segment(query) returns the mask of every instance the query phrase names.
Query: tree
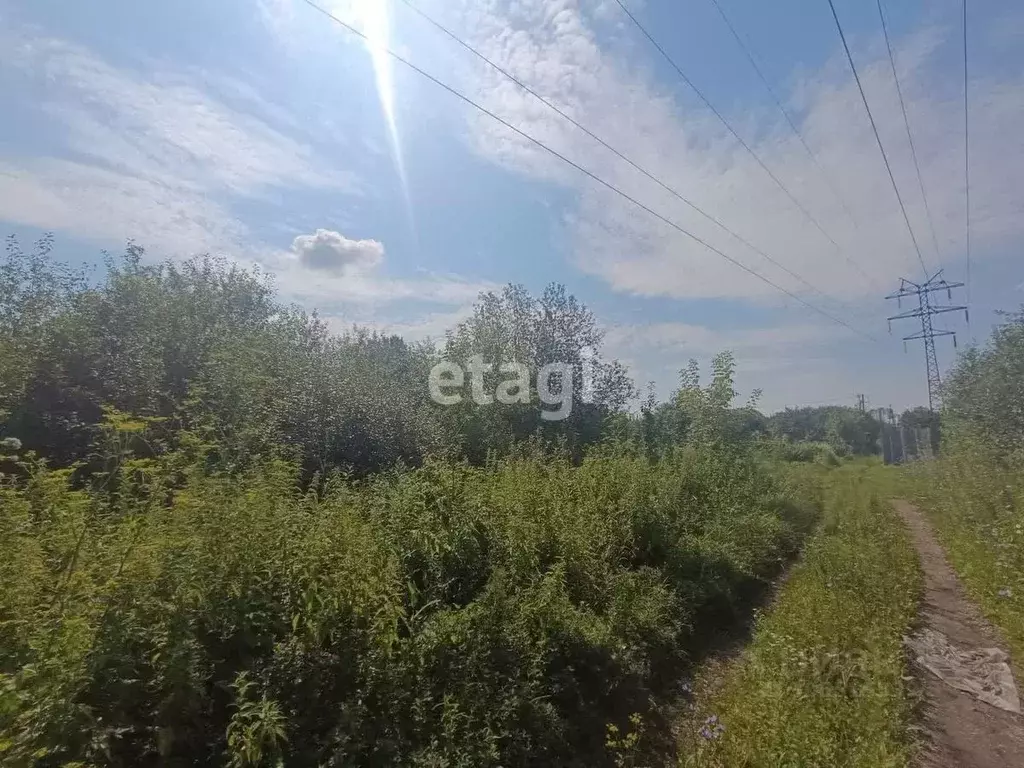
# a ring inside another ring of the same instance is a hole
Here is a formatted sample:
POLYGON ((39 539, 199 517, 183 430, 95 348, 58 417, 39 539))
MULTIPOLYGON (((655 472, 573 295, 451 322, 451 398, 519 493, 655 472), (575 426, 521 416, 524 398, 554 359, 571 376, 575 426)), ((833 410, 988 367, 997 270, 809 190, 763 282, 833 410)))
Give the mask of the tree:
POLYGON ((733 408, 732 404, 738 393, 734 390, 735 360, 732 352, 724 351, 712 358, 712 379, 706 387, 701 386, 698 361, 690 360, 688 366, 680 372, 680 386, 674 395, 672 401, 679 414, 675 424, 685 424, 685 434, 688 440, 726 444, 737 444, 749 440, 762 430, 764 423, 763 418, 756 408, 760 395, 760 390, 755 390, 743 408, 733 408))
POLYGON ((839 454, 872 455, 876 452, 881 425, 868 414, 851 407, 827 406, 823 407, 788 408, 768 418, 768 430, 773 436, 796 442, 826 442, 839 454))
POLYGON ((234 463, 268 452, 296 451, 309 472, 339 466, 367 472, 401 463, 418 464, 429 454, 449 451, 437 407, 429 400, 425 386, 433 356, 431 349, 363 331, 333 337, 317 316, 278 304, 268 277, 207 255, 179 263, 146 264, 144 249, 130 244, 121 259, 108 258, 105 277, 92 286, 53 259, 48 238, 27 255, 11 240, 0 275, 0 437, 10 435, 60 466, 88 458, 106 407, 137 416, 174 420, 174 430, 198 432, 234 463))
POLYGON ((1024 442, 1024 305, 1017 313, 1004 313, 1004 321, 995 329, 986 346, 972 348, 962 353, 951 373, 947 376, 943 389, 943 425, 948 437, 955 442, 970 442, 1005 457, 1021 451, 1024 442))
POLYGON ((483 461, 489 452, 506 453, 515 442, 537 434, 547 441, 563 441, 573 455, 579 457, 584 446, 600 441, 607 418, 622 409, 634 395, 633 383, 619 361, 607 361, 600 354, 604 336, 591 311, 561 285, 551 284, 540 297, 534 297, 522 285, 508 285, 499 293, 483 293, 470 316, 450 333, 444 351, 444 359, 467 367, 474 358, 489 368, 482 375, 482 391, 490 399, 513 378, 527 379, 528 386, 514 402, 500 402, 501 398, 483 407, 464 396, 460 404, 446 409, 455 433, 463 435, 465 454, 475 461, 483 461), (559 421, 544 419, 541 409, 538 384, 560 391, 560 386, 568 386, 568 417, 559 421), (571 378, 558 384, 537 380, 544 367, 552 364, 565 366, 571 378), (523 365, 522 375, 510 372, 513 365, 523 365))

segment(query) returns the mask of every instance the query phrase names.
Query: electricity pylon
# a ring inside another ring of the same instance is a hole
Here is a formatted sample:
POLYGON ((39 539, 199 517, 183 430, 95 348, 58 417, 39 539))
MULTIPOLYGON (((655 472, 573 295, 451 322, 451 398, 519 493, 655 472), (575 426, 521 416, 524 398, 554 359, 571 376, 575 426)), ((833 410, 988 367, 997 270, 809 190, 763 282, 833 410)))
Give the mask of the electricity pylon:
POLYGON ((950 283, 942 278, 943 269, 921 284, 902 278, 899 290, 885 298, 897 300, 901 308, 902 299, 917 296, 918 308, 888 318, 890 334, 892 330, 892 321, 906 319, 921 318, 921 332, 903 338, 905 350, 907 341, 924 340, 930 410, 934 411, 940 404, 941 379, 935 346, 935 337, 953 336, 954 347, 957 347, 956 332, 947 330, 934 330, 932 318, 936 315, 952 312, 964 311, 966 319, 969 325, 969 311, 966 306, 936 305, 932 303, 931 294, 942 291, 952 300, 952 289, 963 287, 965 283, 950 283))

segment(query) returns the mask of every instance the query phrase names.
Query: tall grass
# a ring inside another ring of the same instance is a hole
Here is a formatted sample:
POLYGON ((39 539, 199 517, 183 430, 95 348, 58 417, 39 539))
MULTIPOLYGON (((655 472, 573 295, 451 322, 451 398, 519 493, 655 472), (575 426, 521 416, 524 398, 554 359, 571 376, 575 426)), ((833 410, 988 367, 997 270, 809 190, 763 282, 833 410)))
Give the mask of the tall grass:
POLYGON ((37 461, 6 459, 0 484, 0 763, 6 765, 230 765, 599 766, 651 760, 672 739, 664 708, 699 641, 698 625, 728 621, 751 582, 768 577, 796 550, 815 513, 812 485, 780 482, 748 458, 697 448, 679 451, 657 463, 623 447, 595 453, 578 466, 557 458, 527 455, 479 468, 442 461, 356 483, 334 475, 300 487, 296 465, 268 459, 236 474, 211 472, 200 455, 138 460, 122 457, 115 470, 85 488, 76 487, 73 471, 53 471, 37 461))
POLYGON ((893 511, 874 491, 873 470, 858 463, 828 473, 824 523, 810 541, 771 610, 760 616, 750 646, 725 674, 721 684, 683 736, 681 765, 739 768, 746 766, 862 766, 866 768, 907 765, 912 749, 907 735, 912 709, 904 681, 905 668, 902 639, 915 614, 920 581, 914 550, 893 511))
POLYGON ((951 562, 971 596, 977 601, 987 615, 1002 631, 1011 649, 1019 674, 1024 674, 1024 462, 999 458, 980 448, 971 451, 966 445, 934 462, 914 466, 907 471, 918 502, 928 514, 951 562))

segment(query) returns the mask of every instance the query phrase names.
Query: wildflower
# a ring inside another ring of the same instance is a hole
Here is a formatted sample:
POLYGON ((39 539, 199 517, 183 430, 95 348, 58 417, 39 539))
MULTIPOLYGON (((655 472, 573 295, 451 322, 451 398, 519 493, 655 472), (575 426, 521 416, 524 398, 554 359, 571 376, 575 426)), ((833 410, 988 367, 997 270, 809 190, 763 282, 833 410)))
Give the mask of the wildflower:
POLYGON ((14 437, 7 437, 0 440, 0 449, 8 450, 13 452, 17 452, 22 448, 22 444, 20 440, 14 437))
POLYGON ((718 739, 725 731, 725 727, 719 721, 717 715, 711 715, 705 721, 704 725, 699 729, 698 734, 704 739, 709 741, 718 739))

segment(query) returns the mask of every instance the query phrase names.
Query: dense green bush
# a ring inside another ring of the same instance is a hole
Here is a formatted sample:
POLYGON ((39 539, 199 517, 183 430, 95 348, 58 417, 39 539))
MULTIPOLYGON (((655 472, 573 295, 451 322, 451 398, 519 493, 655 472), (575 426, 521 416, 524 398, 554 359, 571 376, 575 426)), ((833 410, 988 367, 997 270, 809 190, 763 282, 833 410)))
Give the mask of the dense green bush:
POLYGON ((790 408, 774 414, 768 418, 768 432, 775 437, 799 443, 827 443, 838 456, 855 455, 862 456, 875 455, 878 450, 878 439, 882 424, 869 414, 852 407, 825 406, 821 407, 790 408))
POLYGON ((951 448, 981 452, 1011 463, 1024 464, 1024 306, 1017 313, 1005 315, 1005 322, 998 326, 985 346, 970 349, 963 353, 944 383, 942 421, 951 448))
POLYGON ((342 464, 363 472, 423 460, 426 455, 444 452, 452 442, 435 405, 429 400, 425 382, 435 353, 397 338, 357 331, 333 337, 316 317, 277 303, 270 282, 263 276, 207 256, 179 264, 145 264, 142 249, 131 245, 120 261, 110 260, 100 280, 89 283, 52 258, 48 241, 25 253, 12 241, 0 268, 0 437, 12 436, 60 467, 89 458, 107 406, 142 416, 167 418, 166 438, 183 429, 201 431, 217 441, 226 460, 243 461, 286 445, 293 447, 308 472, 342 464))
POLYGON ((604 766, 647 763, 672 751, 670 704, 693 657, 797 548, 815 513, 817 496, 803 473, 752 450, 765 422, 753 405, 735 410, 731 355, 715 358, 711 383, 703 387, 692 362, 670 403, 628 413, 633 386, 621 364, 601 358, 602 333, 591 313, 558 285, 535 298, 518 286, 482 296, 471 317, 450 332, 443 349, 359 330, 334 336, 316 316, 279 304, 267 279, 214 258, 148 265, 135 245, 91 281, 52 260, 48 239, 26 254, 12 240, 0 267, 0 764, 15 766, 235 765, 604 766), (553 423, 531 404, 441 407, 429 399, 428 371, 441 357, 521 362, 533 377, 550 361, 576 364, 572 417, 553 423), (582 364, 594 371, 593 391, 583 396, 582 364))
POLYGON ((783 461, 791 462, 816 463, 832 467, 839 466, 840 458, 833 446, 829 443, 804 441, 798 442, 791 442, 787 440, 765 440, 760 444, 763 450, 783 461))
POLYGON ((567 459, 525 455, 478 467, 443 460, 357 482, 332 474, 302 485, 296 464, 263 458, 234 473, 209 469, 212 447, 184 434, 181 449, 156 458, 132 458, 131 447, 146 443, 146 424, 114 414, 109 419, 107 469, 77 488, 73 470, 53 470, 32 458, 4 458, 0 505, 0 761, 5 765, 262 765, 601 766, 665 746, 671 737, 662 711, 705 623, 721 624, 752 582, 771 574, 795 548, 814 511, 790 500, 811 495, 769 477, 754 460, 694 447, 654 463, 625 446, 596 452, 577 466, 567 459))

